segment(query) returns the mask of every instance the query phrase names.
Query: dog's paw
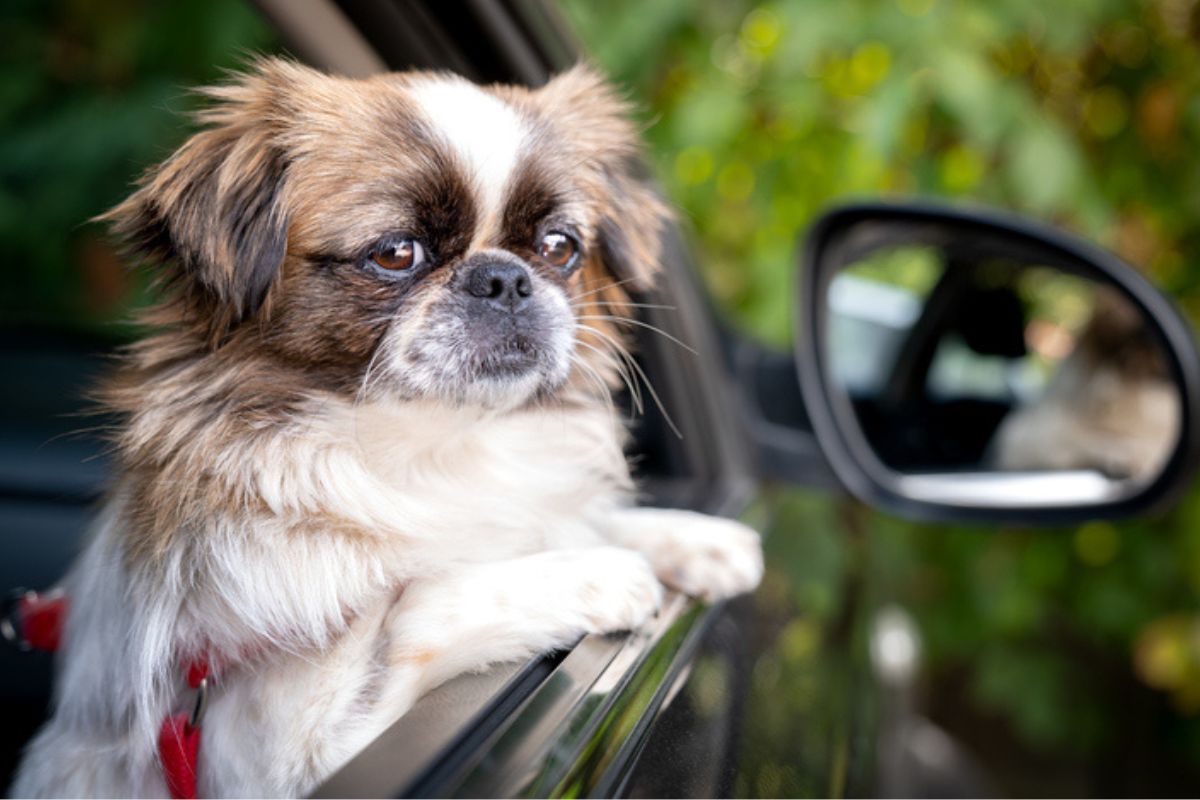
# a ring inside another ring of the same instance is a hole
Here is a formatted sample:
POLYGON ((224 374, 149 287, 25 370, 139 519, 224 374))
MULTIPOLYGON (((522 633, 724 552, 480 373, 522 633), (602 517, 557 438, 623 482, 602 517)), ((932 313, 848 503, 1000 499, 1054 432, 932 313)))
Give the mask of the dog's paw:
POLYGON ((688 512, 664 512, 661 521, 665 527, 659 534, 650 555, 660 579, 669 586, 689 595, 713 602, 751 591, 757 587, 763 575, 763 558, 760 538, 757 532, 735 521, 688 512))
POLYGON ((574 567, 580 572, 573 593, 587 633, 604 633, 636 629, 656 613, 662 603, 664 591, 649 562, 640 553, 615 547, 599 547, 577 552, 583 558, 574 567))

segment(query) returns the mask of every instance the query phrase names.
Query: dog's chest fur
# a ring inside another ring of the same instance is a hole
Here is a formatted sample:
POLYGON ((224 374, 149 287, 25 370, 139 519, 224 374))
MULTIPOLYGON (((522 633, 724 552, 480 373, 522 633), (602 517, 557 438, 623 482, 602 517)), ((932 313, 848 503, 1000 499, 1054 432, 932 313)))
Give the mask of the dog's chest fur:
MULTIPOLYGON (((411 558, 435 566, 440 562, 479 561, 524 554, 558 546, 591 544, 596 540, 589 524, 612 508, 629 488, 628 472, 621 447, 622 431, 604 408, 553 408, 479 418, 477 413, 427 407, 392 407, 375 405, 360 408, 334 424, 343 425, 361 452, 364 465, 398 496, 416 499, 439 512, 435 530, 411 530, 412 540, 405 544, 411 558)), ((404 520, 397 520, 397 529, 405 530, 404 520)))

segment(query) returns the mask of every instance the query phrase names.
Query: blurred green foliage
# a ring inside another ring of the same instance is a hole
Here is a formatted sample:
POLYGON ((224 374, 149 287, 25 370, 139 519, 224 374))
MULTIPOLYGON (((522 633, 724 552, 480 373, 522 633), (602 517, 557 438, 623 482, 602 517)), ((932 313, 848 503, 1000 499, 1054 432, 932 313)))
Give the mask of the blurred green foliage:
POLYGON ((197 106, 187 89, 216 80, 250 54, 277 49, 274 33, 244 0, 183 0, 177 3, 134 0, 42 2, 38 0, 7 0, 0 9, 4 46, 0 50, 0 242, 6 263, 5 280, 0 283, 0 316, 4 321, 87 328, 123 319, 130 304, 140 302, 144 281, 121 265, 101 226, 87 222, 126 196, 133 179, 147 166, 167 156, 188 132, 181 114, 197 106))
MULTIPOLYGON (((1071 0, 1053 4, 1031 0, 780 0, 772 3, 741 0, 568 0, 563 6, 594 59, 633 95, 644 118, 651 159, 684 219, 710 287, 742 327, 775 344, 789 342, 797 239, 822 207, 851 196, 928 195, 1011 208, 1062 225, 1117 251, 1177 299, 1194 320, 1200 319, 1200 9, 1195 0, 1071 0)), ((1121 769, 1136 779, 1196 784, 1200 736, 1200 494, 1194 492, 1164 518, 1052 531, 1004 530, 909 524, 857 509, 857 538, 826 536, 829 515, 814 497, 788 499, 798 542, 771 542, 774 560, 784 570, 808 560, 793 601, 819 619, 858 568, 877 602, 899 601, 915 614, 927 644, 929 704, 1010 770, 1008 791, 1121 792, 1121 769), (1054 784, 1055 768, 1030 771, 1038 765, 1077 765, 1085 776, 1054 784)), ((781 683, 780 706, 791 702, 781 683)))
POLYGON ((1200 271, 1189 269, 1189 257, 1200 245, 1200 163, 1194 152, 1200 130, 1200 52, 1195 45, 1196 17, 1192 0, 1081 0, 1051 5, 1031 0, 936 2, 932 0, 796 0, 776 3, 619 0, 601 3, 572 0, 563 5, 597 61, 641 103, 657 170, 691 225, 713 288, 746 327, 775 342, 787 342, 790 295, 786 290, 797 234, 832 199, 856 195, 930 194, 988 202, 1056 221, 1116 249, 1198 311, 1200 271))

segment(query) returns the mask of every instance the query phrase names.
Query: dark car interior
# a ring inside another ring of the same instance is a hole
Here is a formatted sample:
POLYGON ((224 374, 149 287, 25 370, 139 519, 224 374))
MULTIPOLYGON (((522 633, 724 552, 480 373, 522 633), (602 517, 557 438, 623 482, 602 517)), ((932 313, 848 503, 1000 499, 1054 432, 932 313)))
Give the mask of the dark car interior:
MULTIPOLYGON (((105 368, 114 343, 54 331, 9 329, 0 334, 0 365, 8 379, 8 389, 0 397, 0 531, 0 585, 6 593, 19 587, 51 587, 61 576, 80 546, 108 473, 103 440, 104 418, 85 414, 87 392, 105 368)), ((45 716, 51 682, 51 656, 0 645, 0 703, 5 709, 5 725, 0 728, 0 784, 7 785, 22 746, 45 716)))
POLYGON ((984 461, 987 447, 1002 420, 1014 409, 1012 400, 973 396, 946 396, 932 389, 929 378, 940 343, 954 336, 979 356, 1018 360, 1027 354, 1024 340, 1025 312, 1013 287, 1003 284, 989 285, 981 279, 979 266, 970 261, 949 264, 931 292, 918 319, 902 346, 881 393, 850 398, 864 433, 886 465, 904 471, 939 471, 973 467, 984 461))

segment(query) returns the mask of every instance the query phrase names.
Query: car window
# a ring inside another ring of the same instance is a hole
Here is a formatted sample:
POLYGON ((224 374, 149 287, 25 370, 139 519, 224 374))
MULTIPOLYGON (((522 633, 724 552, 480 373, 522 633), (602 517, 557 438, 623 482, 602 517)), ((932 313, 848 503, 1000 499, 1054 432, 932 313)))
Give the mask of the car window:
POLYGON ((945 269, 930 247, 906 246, 879 251, 836 276, 829 289, 831 362, 839 373, 837 377, 852 395, 879 393, 888 378, 888 370, 909 331, 918 319, 925 300, 945 269))
POLYGON ((1016 296, 1023 314, 1020 321, 1025 347, 1020 354, 982 354, 957 335, 947 336, 938 346, 927 379, 927 394, 946 399, 969 396, 1019 405, 1033 404, 1044 394, 1049 380, 1072 349, 1088 320, 1097 285, 1085 279, 1063 274, 1058 270, 1034 267, 1022 270, 1014 286, 1005 288, 1016 296))

